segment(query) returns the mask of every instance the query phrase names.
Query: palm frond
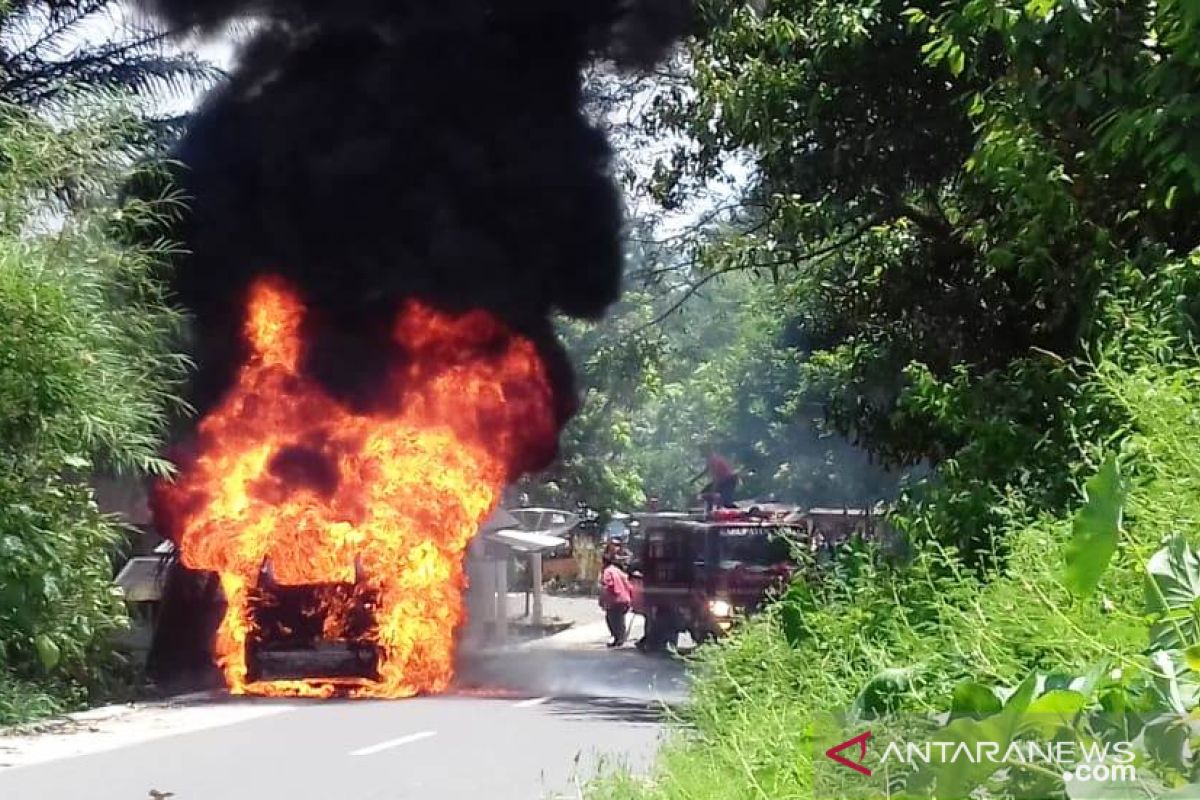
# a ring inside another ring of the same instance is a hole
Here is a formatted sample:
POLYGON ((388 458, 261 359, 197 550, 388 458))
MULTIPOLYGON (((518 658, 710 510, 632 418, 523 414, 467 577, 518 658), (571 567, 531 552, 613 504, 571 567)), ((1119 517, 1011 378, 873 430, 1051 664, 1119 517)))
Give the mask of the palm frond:
POLYGON ((122 90, 141 96, 167 97, 208 87, 224 76, 218 68, 172 46, 169 33, 126 22, 120 4, 110 0, 73 0, 69 2, 14 0, 0 14, 0 102, 35 108, 56 104, 81 89, 122 90), (113 36, 101 40, 95 30, 111 29, 113 36))

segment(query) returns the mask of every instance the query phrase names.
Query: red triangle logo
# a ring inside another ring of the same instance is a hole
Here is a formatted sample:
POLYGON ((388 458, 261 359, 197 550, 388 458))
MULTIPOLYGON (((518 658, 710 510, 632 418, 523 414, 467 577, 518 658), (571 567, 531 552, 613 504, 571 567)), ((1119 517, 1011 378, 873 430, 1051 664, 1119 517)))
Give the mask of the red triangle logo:
POLYGON ((834 746, 826 751, 824 754, 836 762, 867 776, 872 776, 872 771, 860 762, 865 758, 867 747, 867 741, 874 735, 869 730, 861 734, 834 746), (854 745, 859 745, 859 761, 852 761, 839 753, 844 750, 854 745))

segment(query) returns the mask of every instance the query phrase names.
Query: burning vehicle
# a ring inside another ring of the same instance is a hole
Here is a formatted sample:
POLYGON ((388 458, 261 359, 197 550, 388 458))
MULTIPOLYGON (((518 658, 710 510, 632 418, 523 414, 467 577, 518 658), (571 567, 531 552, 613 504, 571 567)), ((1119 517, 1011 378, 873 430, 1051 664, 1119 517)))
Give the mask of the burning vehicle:
MULTIPOLYGON (((174 151, 173 185, 186 204, 168 231, 149 232, 181 243, 170 288, 190 314, 190 351, 197 366, 190 393, 200 418, 174 438, 177 478, 155 487, 156 527, 179 548, 151 655, 151 670, 160 674, 211 658, 234 693, 398 697, 445 690, 453 679, 456 632, 463 620, 464 555, 469 541, 511 480, 554 459, 560 429, 577 408, 572 371, 550 321, 555 312, 596 319, 618 297, 622 272, 621 207, 604 134, 585 114, 582 72, 593 61, 637 69, 655 65, 688 24, 689 0, 346 0, 143 0, 143 8, 174 31, 205 34, 240 20, 252 30, 233 71, 206 99, 174 151), (312 664, 294 675, 282 654, 307 649, 312 664)), ((133 195, 166 191, 160 186, 136 186, 133 195)))
POLYGON ((300 372, 304 307, 284 283, 264 279, 250 293, 245 333, 250 350, 233 389, 200 423, 194 445, 177 481, 159 485, 155 510, 176 541, 185 567, 218 573, 226 608, 216 636, 215 653, 229 687, 237 693, 402 696, 445 689, 451 676, 454 630, 462 616, 463 554, 478 525, 497 502, 514 451, 556 436, 551 391, 533 346, 481 311, 454 317, 414 304, 398 319, 396 334, 409 356, 394 369, 394 404, 361 413, 345 406, 300 372), (252 658, 272 653, 272 645, 319 641, 343 643, 368 672, 351 677, 319 672, 310 679, 280 680, 252 658))
POLYGON ((269 558, 264 564, 257 584, 250 592, 250 623, 255 633, 246 643, 247 682, 254 684, 318 677, 332 686, 368 685, 379 681, 381 656, 385 655, 375 641, 375 618, 381 593, 357 571, 352 583, 326 583, 292 586, 279 584, 275 579, 269 558), (296 652, 303 653, 302 659, 296 659, 296 652))

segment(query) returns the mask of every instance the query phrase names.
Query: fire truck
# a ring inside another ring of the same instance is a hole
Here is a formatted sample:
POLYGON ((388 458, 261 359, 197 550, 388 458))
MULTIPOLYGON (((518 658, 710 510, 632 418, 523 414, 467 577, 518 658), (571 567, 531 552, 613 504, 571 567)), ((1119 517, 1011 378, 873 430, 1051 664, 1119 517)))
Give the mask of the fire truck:
POLYGON ((758 611, 774 589, 786 585, 796 567, 796 550, 816 547, 806 520, 793 509, 756 507, 749 509, 717 509, 706 515, 655 514, 639 515, 630 538, 630 570, 634 591, 633 611, 645 617, 646 633, 638 645, 643 650, 659 650, 677 643, 679 634, 685 632, 698 644, 724 635, 738 618, 758 611))

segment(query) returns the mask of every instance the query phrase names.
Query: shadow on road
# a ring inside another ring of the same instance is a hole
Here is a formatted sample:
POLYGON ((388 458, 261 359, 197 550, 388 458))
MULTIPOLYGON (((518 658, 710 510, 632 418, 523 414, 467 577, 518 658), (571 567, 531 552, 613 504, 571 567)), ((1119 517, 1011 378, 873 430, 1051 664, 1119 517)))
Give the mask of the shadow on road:
POLYGON ((660 702, 647 702, 622 698, 607 698, 593 697, 571 698, 555 698, 544 705, 545 709, 555 716, 563 719, 592 721, 601 720, 637 725, 661 725, 669 716, 669 710, 660 702))
POLYGON ((676 705, 686 700, 688 684, 684 665, 679 659, 645 656, 630 648, 616 651, 592 650, 539 650, 519 649, 462 655, 456 686, 465 690, 488 689, 517 692, 531 696, 547 696, 577 698, 621 699, 632 703, 676 705))

